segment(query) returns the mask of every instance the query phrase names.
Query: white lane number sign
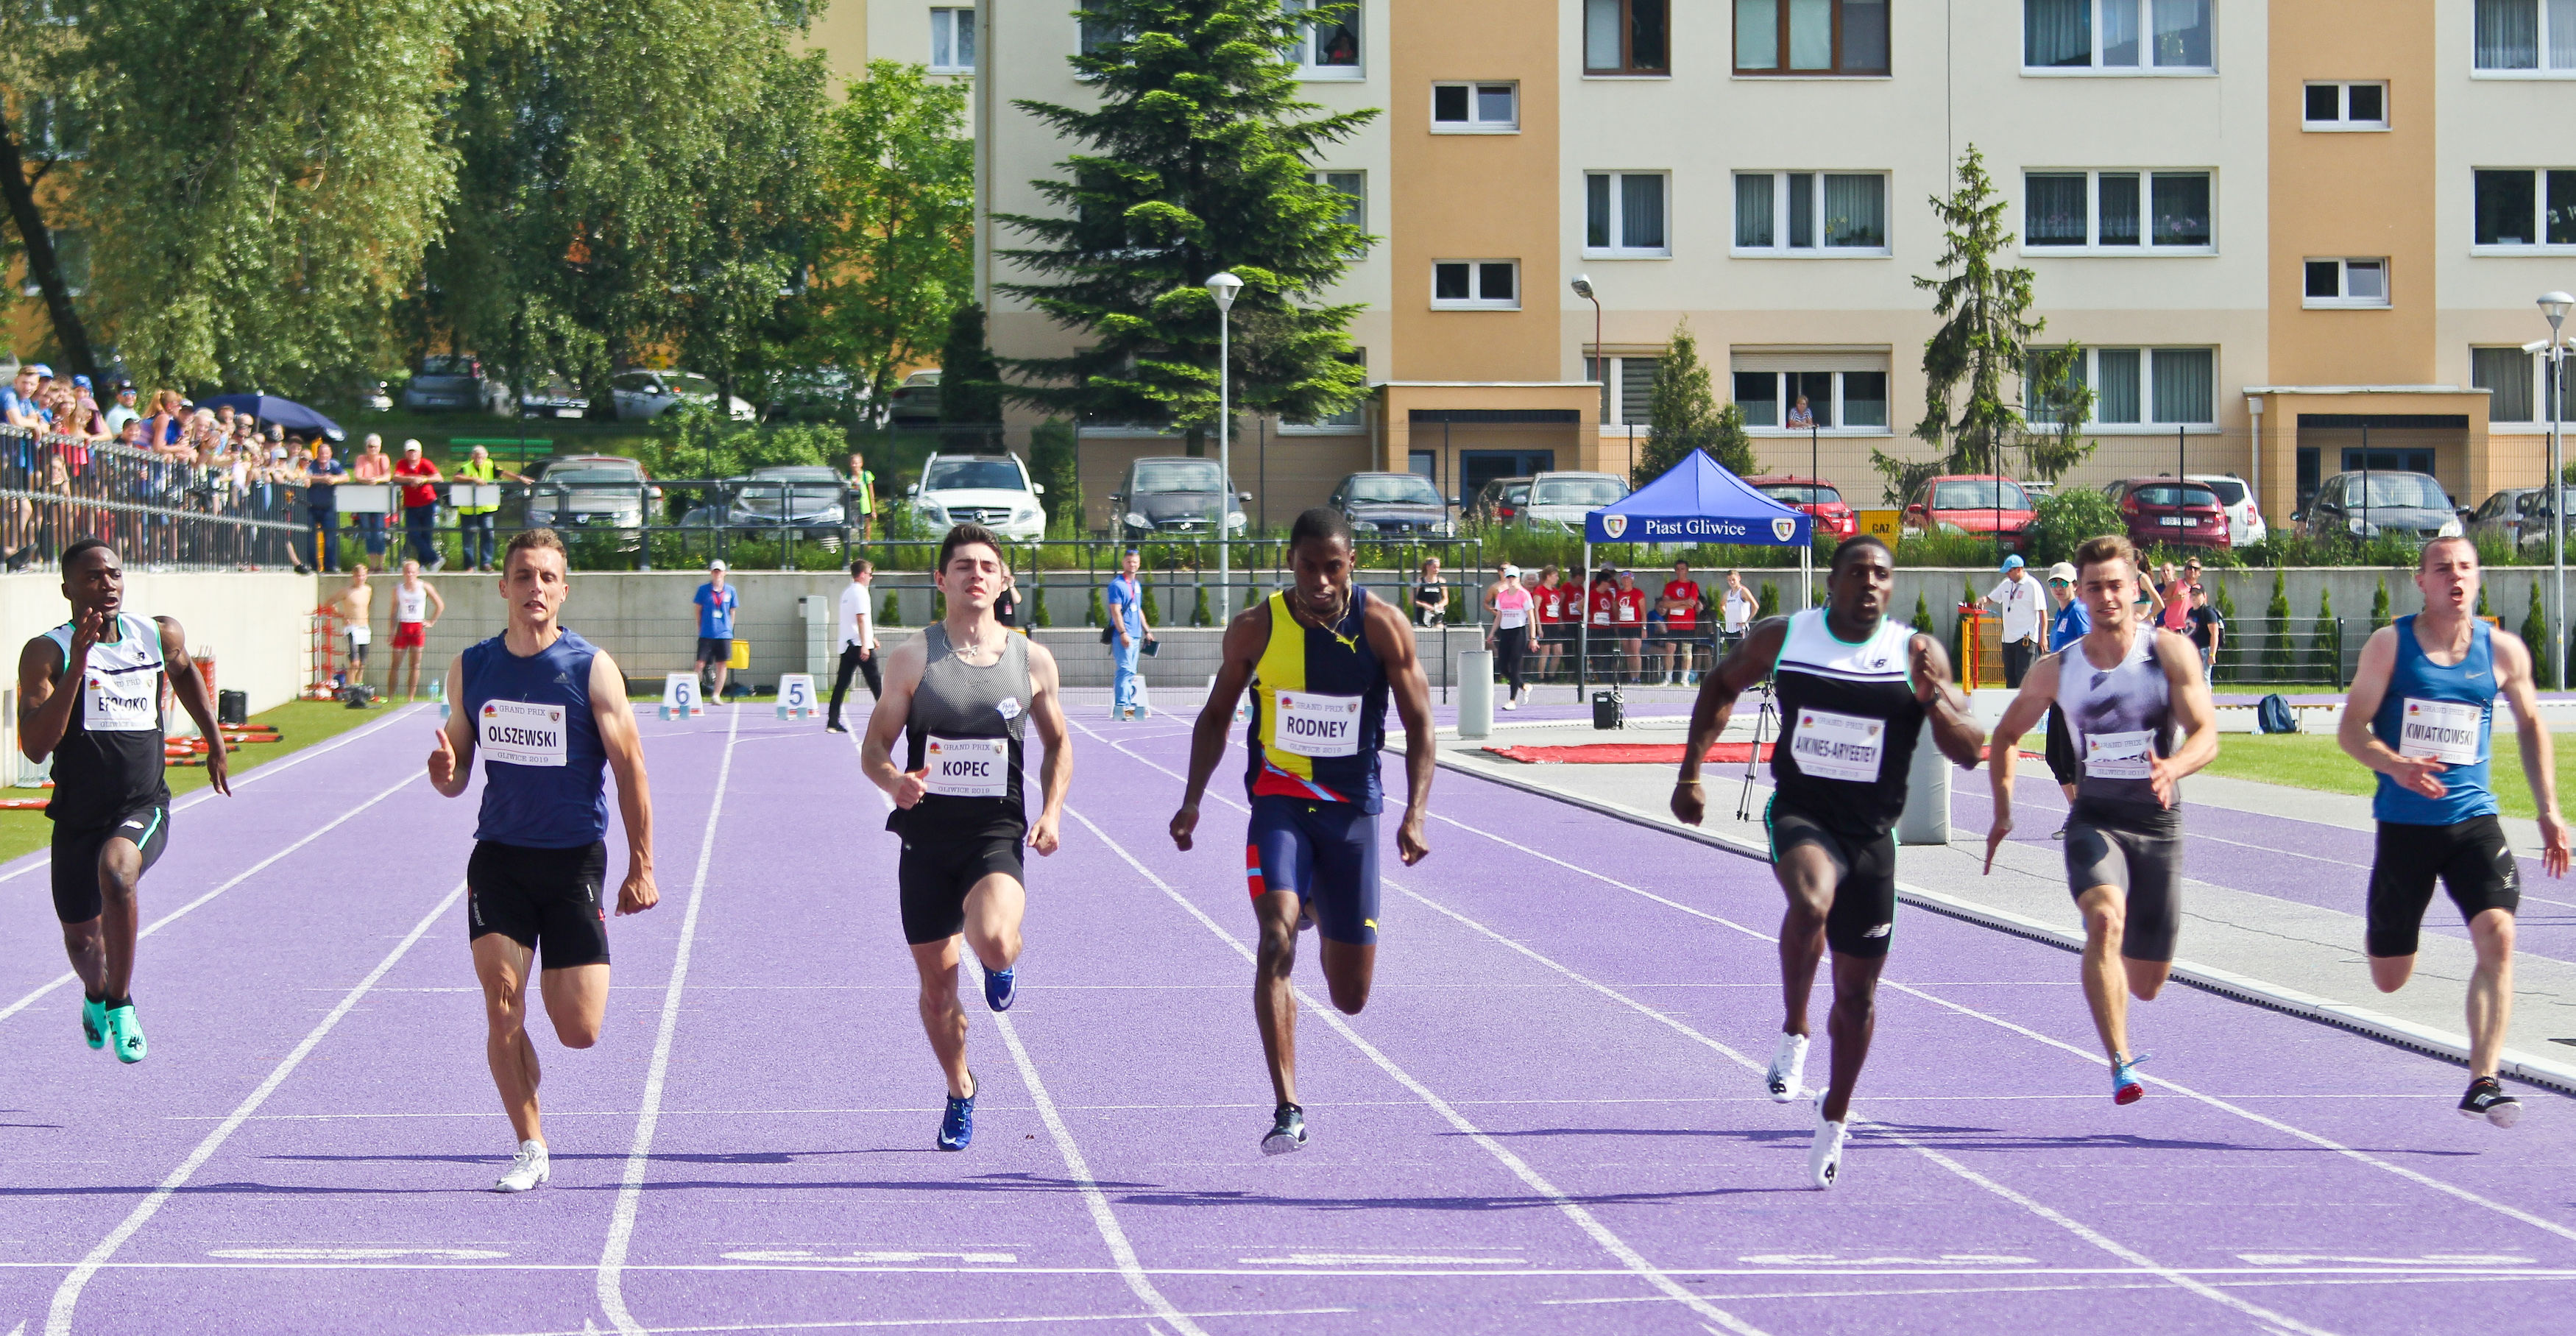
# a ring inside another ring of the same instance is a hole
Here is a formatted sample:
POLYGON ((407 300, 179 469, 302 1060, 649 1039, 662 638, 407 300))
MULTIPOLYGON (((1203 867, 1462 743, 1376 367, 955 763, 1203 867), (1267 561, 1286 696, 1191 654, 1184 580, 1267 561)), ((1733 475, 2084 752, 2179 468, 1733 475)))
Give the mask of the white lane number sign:
POLYGON ((813 677, 809 674, 786 674, 781 677, 777 692, 776 717, 782 719, 816 716, 820 711, 813 677))

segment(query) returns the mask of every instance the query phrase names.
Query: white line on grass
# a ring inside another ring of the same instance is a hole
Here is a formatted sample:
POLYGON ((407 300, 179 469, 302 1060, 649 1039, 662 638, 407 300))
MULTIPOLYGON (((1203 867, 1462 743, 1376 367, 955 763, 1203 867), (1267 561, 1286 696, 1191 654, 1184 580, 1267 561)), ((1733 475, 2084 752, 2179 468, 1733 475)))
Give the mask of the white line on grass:
MULTIPOLYGON (((422 772, 415 771, 363 802, 182 906, 145 924, 137 933, 138 939, 150 936, 173 921, 206 904, 251 877, 306 846, 385 799, 420 777, 422 772)), ((67 971, 0 1010, 1 1021, 31 1005, 56 989, 76 981, 77 975, 67 971)))
POLYGON ((47 1319, 46 1336, 69 1336, 76 1302, 86 1284, 224 1144, 282 1084, 330 1032, 466 892, 461 880, 303 1039, 240 1104, 226 1120, 210 1131, 185 1160, 64 1278, 54 1294, 47 1319))
POLYGON ((657 1127, 671 1053, 720 816, 743 711, 738 706, 729 713, 726 742, 692 880, 632 1142, 597 1272, 595 1293, 619 1333, 638 1336, 647 1330, 630 1314, 622 1295, 622 1275, 635 1225, 652 1142, 657 1127))

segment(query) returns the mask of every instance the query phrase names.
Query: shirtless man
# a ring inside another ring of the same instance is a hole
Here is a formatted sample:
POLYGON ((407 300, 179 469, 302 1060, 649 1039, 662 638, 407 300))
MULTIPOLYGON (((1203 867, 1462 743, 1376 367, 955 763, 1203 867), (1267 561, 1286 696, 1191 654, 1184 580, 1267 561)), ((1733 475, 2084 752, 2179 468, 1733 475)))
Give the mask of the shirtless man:
POLYGON ((349 660, 348 685, 364 685, 372 632, 369 625, 374 587, 368 582, 369 568, 362 562, 353 566, 350 582, 335 599, 324 605, 322 611, 336 613, 344 620, 347 652, 349 660))

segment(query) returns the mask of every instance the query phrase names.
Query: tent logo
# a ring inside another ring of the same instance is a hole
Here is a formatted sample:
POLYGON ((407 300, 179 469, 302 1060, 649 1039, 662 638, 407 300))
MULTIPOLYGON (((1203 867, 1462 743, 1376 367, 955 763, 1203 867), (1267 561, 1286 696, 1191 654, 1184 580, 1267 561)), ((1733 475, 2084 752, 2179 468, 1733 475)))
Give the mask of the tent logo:
POLYGON ((1783 543, 1791 542, 1797 522, 1792 518, 1774 518, 1770 523, 1776 541, 1783 543))
POLYGON ((1612 513, 1601 516, 1604 531, 1610 540, 1618 540, 1623 536, 1627 526, 1628 517, 1623 514, 1612 513))

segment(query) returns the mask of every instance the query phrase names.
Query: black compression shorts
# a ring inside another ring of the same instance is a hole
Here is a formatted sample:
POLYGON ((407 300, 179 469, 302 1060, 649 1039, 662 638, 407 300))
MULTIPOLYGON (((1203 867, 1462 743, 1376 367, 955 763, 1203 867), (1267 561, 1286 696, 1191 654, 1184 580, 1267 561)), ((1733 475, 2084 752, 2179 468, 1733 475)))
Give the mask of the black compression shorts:
POLYGON ((1810 843, 1823 850, 1838 875, 1826 925, 1827 944, 1836 954, 1862 958, 1884 958, 1890 946, 1896 905, 1894 877, 1896 852, 1892 831, 1872 839, 1841 831, 1782 804, 1775 795, 1765 812, 1774 865, 1792 848, 1810 843))
POLYGON ((2123 958, 2169 964, 2175 953, 2179 927, 2183 853, 2181 810, 2145 804, 2099 802, 2079 796, 2068 818, 2064 848, 2070 894, 2079 897, 2096 886, 2116 886, 2124 895, 2123 958))
POLYGON ((533 848, 478 840, 470 856, 467 872, 470 940, 496 932, 540 953, 541 969, 551 970, 610 962, 602 897, 605 863, 604 841, 573 848, 533 848))
POLYGON ((66 924, 84 923, 101 917, 105 903, 100 876, 100 857, 108 841, 120 839, 133 843, 141 853, 137 876, 152 867, 166 847, 169 819, 167 805, 157 804, 135 809, 108 825, 76 829, 56 825, 51 838, 50 871, 53 897, 59 921, 66 924))
POLYGON ((2466 921, 2489 909, 2518 910, 2520 870, 2495 814, 2440 826, 2379 822, 2367 904, 2366 948, 2371 957, 2404 957, 2417 953, 2421 921, 2428 907, 2437 875, 2466 921))
POLYGON ((923 844, 906 837, 900 854, 898 876, 901 919, 906 941, 913 946, 941 942, 963 931, 965 900, 975 885, 988 875, 1001 872, 1025 886, 1021 827, 1015 821, 985 834, 963 836, 944 834, 923 844))

